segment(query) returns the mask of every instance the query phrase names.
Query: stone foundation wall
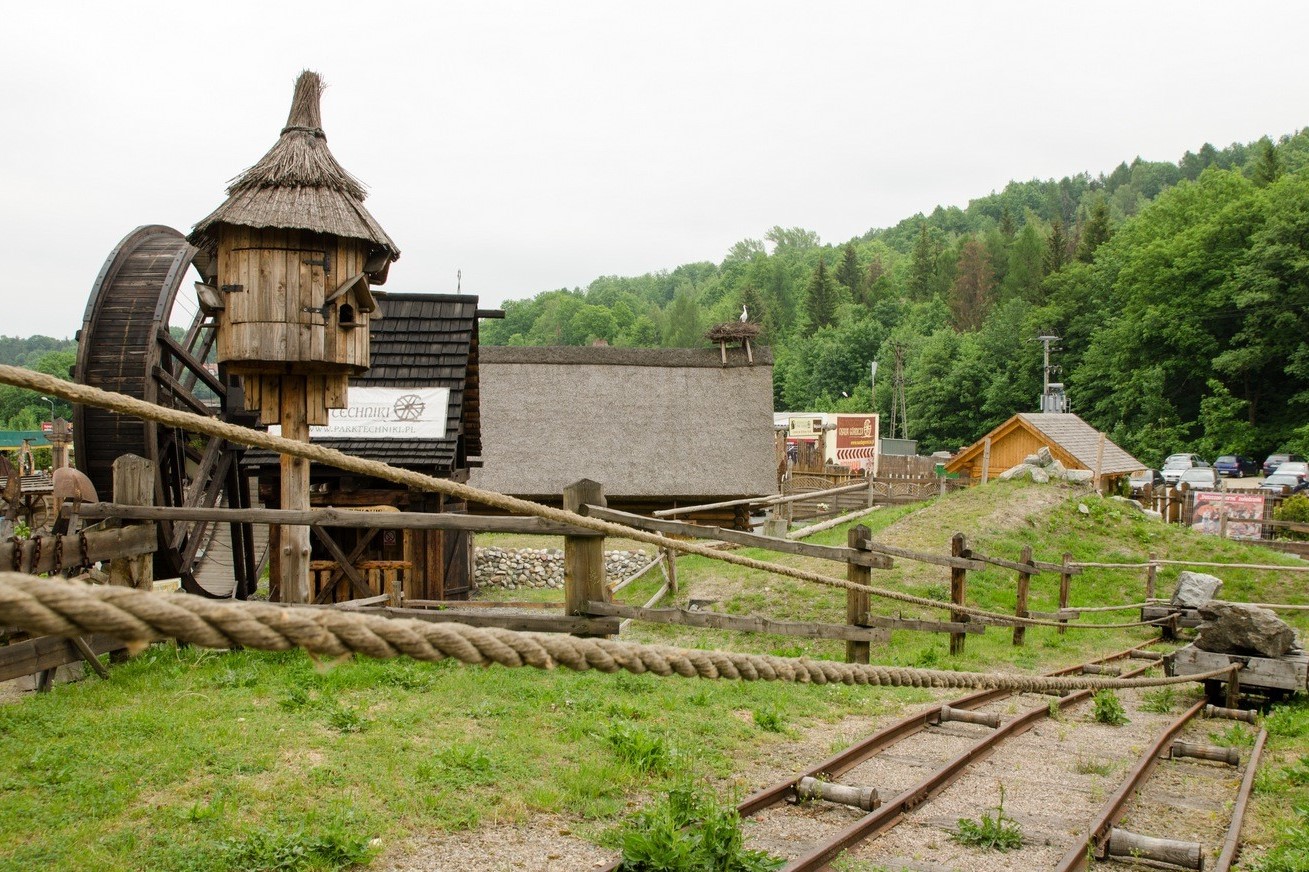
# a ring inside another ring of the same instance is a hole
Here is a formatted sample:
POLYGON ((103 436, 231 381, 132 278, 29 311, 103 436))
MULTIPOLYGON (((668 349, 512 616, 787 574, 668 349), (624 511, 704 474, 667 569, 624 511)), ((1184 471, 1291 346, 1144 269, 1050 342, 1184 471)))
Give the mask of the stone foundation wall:
MULTIPOLYGON (((475 552, 474 584, 478 588, 563 588, 563 551, 559 549, 509 549, 494 547, 476 547, 475 552)), ((606 581, 613 583, 627 578, 649 562, 653 556, 641 551, 605 551, 606 581)))

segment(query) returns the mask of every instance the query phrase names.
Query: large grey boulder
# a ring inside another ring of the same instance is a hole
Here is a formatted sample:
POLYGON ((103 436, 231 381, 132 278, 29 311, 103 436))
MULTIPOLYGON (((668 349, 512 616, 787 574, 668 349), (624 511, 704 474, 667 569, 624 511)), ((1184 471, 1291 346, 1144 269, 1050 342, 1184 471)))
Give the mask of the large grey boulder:
POLYGON ((999 480, 1006 481, 1013 480, 1017 480, 1029 474, 1034 467, 1026 464, 1020 464, 1007 470, 999 476, 999 480))
POLYGON ((1046 469, 1052 478, 1066 478, 1067 474, 1067 469, 1059 460, 1053 460, 1046 469))
POLYGON ((1064 478, 1069 482, 1082 484, 1091 482, 1094 476, 1093 470, 1074 469, 1070 469, 1065 472, 1064 478))
POLYGON ((1188 571, 1183 571, 1179 574, 1177 587, 1170 601, 1171 606, 1183 608, 1199 608, 1212 599, 1223 585, 1223 581, 1215 576, 1207 574, 1188 571))
POLYGON ((1046 469, 1038 467, 1031 468, 1031 477, 1034 482, 1044 484, 1050 481, 1050 476, 1046 469))
POLYGON ((1053 463, 1054 459, 1051 451, 1048 446, 1043 446, 1036 452, 1037 464, 1042 467, 1047 467, 1053 463))
POLYGON ((1200 607, 1199 612, 1204 621, 1199 627, 1195 644, 1198 649, 1212 652, 1241 655, 1253 655, 1274 658, 1281 657, 1298 646, 1295 631, 1270 610, 1246 604, 1225 602, 1214 600, 1200 607))

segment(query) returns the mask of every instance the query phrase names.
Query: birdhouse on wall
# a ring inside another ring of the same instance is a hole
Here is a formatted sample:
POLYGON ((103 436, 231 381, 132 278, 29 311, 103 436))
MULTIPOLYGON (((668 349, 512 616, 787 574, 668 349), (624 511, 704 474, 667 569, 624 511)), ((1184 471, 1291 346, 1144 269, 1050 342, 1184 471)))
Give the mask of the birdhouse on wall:
POLYGON ((243 378, 247 406, 269 424, 279 421, 279 394, 284 376, 307 376, 309 424, 325 423, 328 408, 345 408, 347 378, 364 372, 369 366, 369 320, 381 316, 369 286, 384 283, 391 262, 399 257, 397 247, 362 204, 366 194, 361 184, 342 168, 328 149, 320 118, 321 78, 308 70, 297 79, 290 115, 271 151, 229 185, 227 201, 195 226, 189 241, 213 255, 214 274, 198 287, 201 303, 217 320, 217 359, 243 378))

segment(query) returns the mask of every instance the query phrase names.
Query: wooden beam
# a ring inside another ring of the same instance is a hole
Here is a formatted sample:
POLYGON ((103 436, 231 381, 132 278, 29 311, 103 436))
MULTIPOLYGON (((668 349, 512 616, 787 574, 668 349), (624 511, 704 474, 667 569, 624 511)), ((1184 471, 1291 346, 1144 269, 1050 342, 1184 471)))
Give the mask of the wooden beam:
POLYGON ((111 518, 157 521, 161 520, 272 524, 379 529, 445 530, 553 535, 594 532, 587 529, 531 517, 500 516, 415 512, 371 512, 333 508, 321 508, 305 510, 205 507, 143 507, 101 502, 66 507, 63 512, 89 520, 111 518))
POLYGON ((159 340, 167 347, 169 353, 185 364, 189 372, 194 373, 198 379, 202 381, 219 397, 226 396, 227 386, 207 370, 203 362, 197 359, 173 337, 165 326, 158 331, 159 340))
POLYGON ((702 539, 720 540, 744 546, 877 568, 890 568, 893 562, 879 554, 870 554, 850 547, 824 546, 716 527, 677 521, 655 519, 587 504, 581 511, 585 515, 653 532, 702 539))
POLYGON ((975 559, 969 559, 957 556, 938 555, 916 552, 910 550, 888 545, 869 539, 865 539, 860 541, 860 547, 890 556, 952 568, 978 571, 986 568, 985 562, 975 559))
MULTIPOLYGON (((68 639, 54 636, 43 636, 0 647, 0 682, 56 668, 83 659, 82 655, 75 644, 68 639)), ((121 649, 125 644, 110 635, 97 634, 83 638, 89 649, 95 655, 121 649)))
MULTIPOLYGON (((0 565, 7 567, 14 566, 13 553, 17 548, 19 571, 37 575, 50 573, 81 564, 81 541, 78 534, 33 537, 24 543, 16 541, 0 543, 0 565), (38 538, 41 543, 40 553, 33 562, 32 557, 36 554, 35 543, 38 538), (60 565, 56 567, 55 558, 57 552, 60 557, 60 565)), ((153 553, 157 548, 157 534, 154 525, 134 525, 126 527, 85 532, 87 559, 91 563, 109 560, 134 558, 153 553)))
POLYGON ((564 602, 471 600, 443 600, 405 599, 405 607, 420 608, 455 609, 465 608, 482 609, 508 608, 523 609, 564 609, 564 602))
MULTIPOLYGON (((327 549, 355 590, 358 597, 366 599, 373 597, 375 593, 367 584, 351 561, 329 534, 321 527, 315 525, 310 527, 311 531, 327 549)), ((332 593, 336 587, 336 583, 331 583, 320 592, 315 602, 331 602, 332 593)))
POLYGON ((878 628, 854 627, 845 625, 780 621, 754 616, 729 615, 716 612, 675 608, 648 608, 611 603, 591 602, 587 604, 588 613, 595 615, 612 616, 658 623, 826 639, 883 643, 888 639, 888 631, 878 628))
POLYGON ((547 615, 498 614, 493 610, 486 610, 482 613, 390 607, 366 607, 356 610, 361 612, 395 618, 408 618, 434 622, 460 623, 477 627, 497 627, 528 632, 551 632, 600 636, 614 635, 618 633, 620 621, 613 618, 596 618, 583 616, 547 615))

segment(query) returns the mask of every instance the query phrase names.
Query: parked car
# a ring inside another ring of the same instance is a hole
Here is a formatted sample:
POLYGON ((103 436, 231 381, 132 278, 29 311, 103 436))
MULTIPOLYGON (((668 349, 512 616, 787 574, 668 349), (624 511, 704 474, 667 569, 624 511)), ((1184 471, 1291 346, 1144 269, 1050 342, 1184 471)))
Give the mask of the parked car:
POLYGON ((1216 469, 1207 466, 1203 467, 1197 467, 1183 470, 1178 481, 1178 487, 1190 490, 1220 491, 1224 490, 1223 481, 1216 469))
POLYGON ((1146 469, 1131 474, 1129 481, 1130 496, 1135 497, 1142 496, 1147 488, 1156 488, 1164 485, 1164 480, 1159 471, 1152 469, 1146 469))
POLYGON ((1289 461, 1278 466, 1274 474, 1289 474, 1294 475, 1303 480, 1309 480, 1309 462, 1289 461))
POLYGON ((1222 475, 1241 479, 1247 475, 1258 475, 1260 471, 1260 464, 1252 458, 1239 455, 1224 455, 1217 458, 1212 467, 1222 475))
POLYGON ((1272 475, 1281 464, 1288 462, 1304 462, 1305 458, 1299 455, 1288 453, 1275 453, 1268 456, 1261 467, 1265 476, 1272 475))
POLYGON ((1195 454, 1173 454, 1166 459, 1162 468, 1161 473, 1166 483, 1175 485, 1186 470, 1193 468, 1209 468, 1210 464, 1195 454))
POLYGON ((1289 473, 1274 473, 1273 475, 1267 476, 1260 485, 1261 491, 1277 494, 1290 494, 1299 493, 1309 490, 1309 482, 1289 473))

